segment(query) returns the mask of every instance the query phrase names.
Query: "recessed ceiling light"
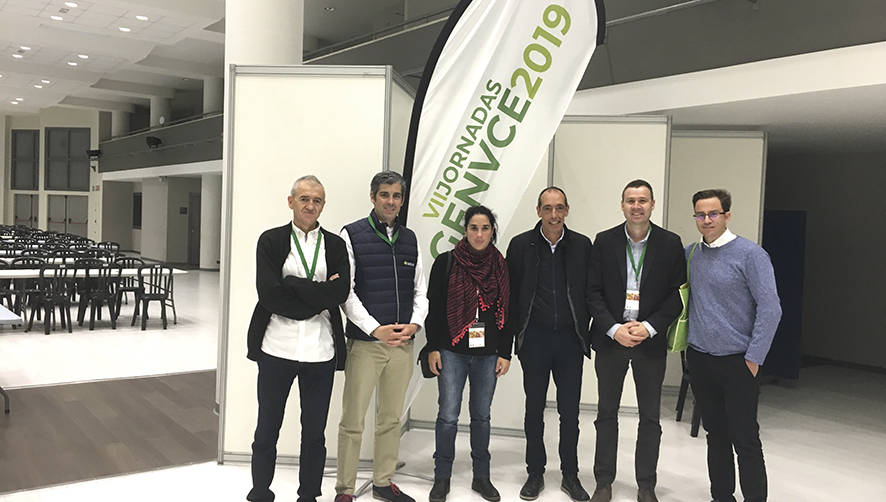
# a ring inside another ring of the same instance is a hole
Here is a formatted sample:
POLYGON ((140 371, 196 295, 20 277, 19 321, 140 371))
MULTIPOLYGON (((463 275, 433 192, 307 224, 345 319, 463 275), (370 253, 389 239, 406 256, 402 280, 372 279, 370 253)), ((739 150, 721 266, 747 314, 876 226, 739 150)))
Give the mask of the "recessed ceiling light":
POLYGON ((136 19, 140 21, 148 21, 149 19, 149 17, 148 16, 140 15, 135 15, 136 19))
POLYGON ((57 21, 62 21, 63 19, 61 16, 53 15, 49 17, 52 18, 50 19, 57 21))
POLYGON ((75 2, 69 1, 65 1, 64 4, 69 7, 74 8, 78 7, 78 4, 75 2))
POLYGON ((119 28, 118 26, 118 30, 122 32, 131 32, 131 29, 127 27, 120 26, 119 28))
POLYGON ((22 59, 24 56, 20 54, 12 54, 12 57, 19 59, 22 59))
POLYGON ((16 96, 15 101, 19 102, 24 101, 24 98, 18 97, 17 98, 16 96))
POLYGON ((10 101, 10 103, 14 105, 18 105, 19 103, 16 101, 10 101))
POLYGON ((78 54, 78 58, 83 59, 85 59, 84 60, 89 58, 89 56, 85 54, 78 54))
POLYGON ((38 89, 42 89, 43 87, 43 85, 39 84, 35 84, 32 86, 38 89))
POLYGON ((27 46, 20 46, 20 49, 24 51, 30 51, 31 49, 31 47, 27 46))
POLYGON ((335 7, 331 6, 328 6, 324 7, 324 9, 325 11, 330 13, 335 11, 335 7))
POLYGON ((78 63, 74 61, 69 61, 68 60, 67 65, 72 66, 78 66, 78 63))
POLYGON ((50 84, 51 82, 51 81, 47 79, 43 79, 40 81, 44 84, 50 84))

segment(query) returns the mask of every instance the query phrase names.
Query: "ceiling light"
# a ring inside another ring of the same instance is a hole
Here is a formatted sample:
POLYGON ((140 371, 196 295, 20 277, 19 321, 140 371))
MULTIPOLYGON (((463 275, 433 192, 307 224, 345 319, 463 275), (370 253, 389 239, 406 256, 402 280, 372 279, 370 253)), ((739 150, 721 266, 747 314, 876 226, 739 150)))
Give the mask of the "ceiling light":
POLYGON ((15 101, 19 102, 24 101, 24 98, 18 97, 17 98, 16 96, 15 101))
POLYGON ((120 26, 119 28, 118 26, 118 30, 122 32, 127 32, 125 33, 131 32, 131 29, 127 27, 120 26))
POLYGON ((78 7, 78 4, 75 2, 70 1, 66 1, 64 4, 69 7, 74 8, 78 7))
POLYGON ((149 17, 148 16, 140 15, 135 15, 136 19, 140 21, 148 21, 149 19, 149 17))
POLYGON ((84 60, 89 58, 89 56, 85 54, 78 54, 78 58, 83 59, 85 59, 84 60))
POLYGON ((12 57, 19 59, 22 59, 24 56, 20 54, 12 54, 12 57))
POLYGON ((63 19, 61 16, 53 15, 49 17, 52 18, 50 19, 57 21, 62 21, 63 19))
POLYGON ((43 87, 43 85, 39 84, 35 84, 32 86, 38 89, 42 89, 43 87))
POLYGON ((331 6, 328 6, 324 7, 324 9, 325 11, 330 13, 335 11, 335 7, 331 6))
POLYGON ((20 103, 16 101, 10 101, 10 103, 14 105, 18 105, 20 103))
POLYGON ((43 79, 40 81, 44 84, 50 84, 51 82, 51 81, 47 79, 43 79))
POLYGON ((27 46, 20 46, 20 49, 24 51, 30 51, 31 49, 31 47, 27 46))
POLYGON ((68 65, 73 67, 74 66, 78 66, 78 63, 74 61, 68 61, 67 64, 68 65))

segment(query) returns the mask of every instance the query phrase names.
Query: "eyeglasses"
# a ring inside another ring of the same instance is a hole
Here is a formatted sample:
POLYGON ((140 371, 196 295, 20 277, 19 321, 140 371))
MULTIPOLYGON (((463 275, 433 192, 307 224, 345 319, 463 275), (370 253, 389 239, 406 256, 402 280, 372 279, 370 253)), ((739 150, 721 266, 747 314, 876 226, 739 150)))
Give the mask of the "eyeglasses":
POLYGON ((691 216, 695 219, 700 222, 704 222, 705 218, 709 218, 712 222, 718 220, 720 216, 726 214, 726 212, 710 212, 708 213, 695 213, 691 216))

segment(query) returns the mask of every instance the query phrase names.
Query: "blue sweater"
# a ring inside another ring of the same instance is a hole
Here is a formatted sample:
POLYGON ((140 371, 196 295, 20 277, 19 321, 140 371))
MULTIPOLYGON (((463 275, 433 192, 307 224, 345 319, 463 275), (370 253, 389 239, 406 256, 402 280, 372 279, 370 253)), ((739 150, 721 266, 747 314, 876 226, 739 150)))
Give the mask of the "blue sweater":
MULTIPOLYGON (((763 365, 781 316, 780 301, 777 292, 773 268, 768 254, 761 247, 743 237, 738 237, 722 246, 713 248, 699 244, 690 262, 689 346, 699 351, 717 356, 743 354, 746 360, 763 365)), ((692 245, 686 247, 687 258, 692 245)))

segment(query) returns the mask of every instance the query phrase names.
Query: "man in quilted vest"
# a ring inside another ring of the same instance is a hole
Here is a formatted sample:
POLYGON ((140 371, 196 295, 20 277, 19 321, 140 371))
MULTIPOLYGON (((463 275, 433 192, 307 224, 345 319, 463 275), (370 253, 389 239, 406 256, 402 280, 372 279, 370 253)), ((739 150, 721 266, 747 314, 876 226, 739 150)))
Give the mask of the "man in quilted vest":
POLYGON ((372 494, 375 499, 393 502, 415 502, 391 481, 397 463, 401 429, 400 421, 406 392, 414 366, 413 337, 421 329, 428 310, 425 276, 422 270, 421 255, 415 233, 398 223, 398 215, 406 194, 405 182, 397 172, 376 173, 371 182, 369 195, 374 208, 368 215, 344 227, 340 235, 345 240, 353 274, 350 293, 343 307, 348 320, 345 332, 348 339, 348 351, 338 447, 338 466, 335 502, 353 502, 365 417, 373 390, 377 395, 372 494))

